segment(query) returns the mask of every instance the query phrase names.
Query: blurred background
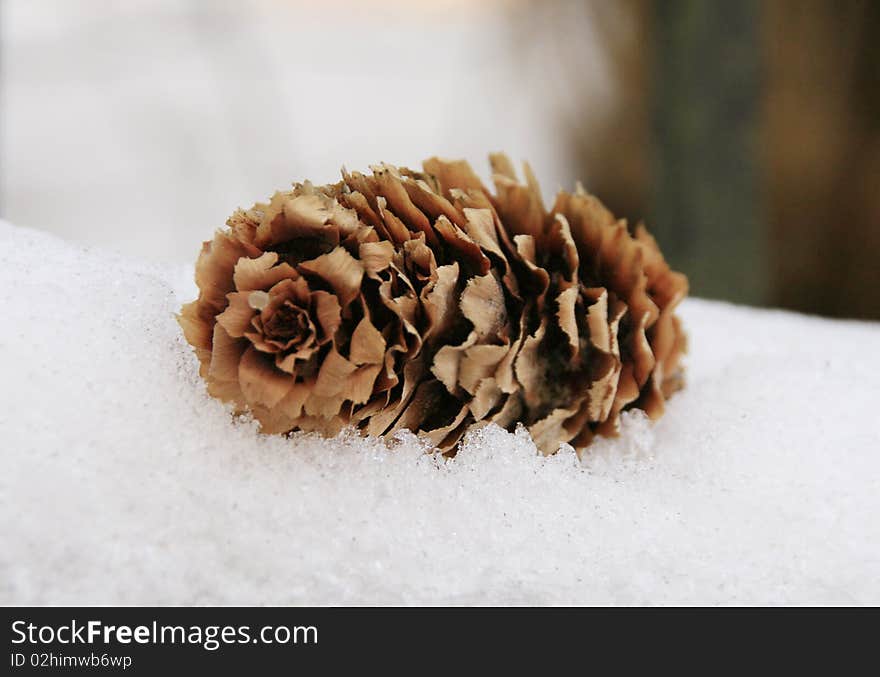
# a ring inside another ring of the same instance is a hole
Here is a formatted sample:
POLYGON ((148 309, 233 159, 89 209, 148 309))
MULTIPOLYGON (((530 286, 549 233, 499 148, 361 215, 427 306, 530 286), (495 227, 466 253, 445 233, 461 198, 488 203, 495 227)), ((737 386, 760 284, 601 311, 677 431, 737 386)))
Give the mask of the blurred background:
POLYGON ((673 265, 690 274, 692 294, 842 317, 880 318, 880 3, 864 0, 653 0, 322 0, 0 0, 0 215, 10 221, 155 261, 192 262, 202 241, 238 206, 248 206, 296 180, 336 181, 340 165, 362 170, 379 161, 412 166, 431 155, 467 158, 487 180, 487 152, 498 150, 531 162, 547 196, 579 179, 621 216, 648 223, 673 265))

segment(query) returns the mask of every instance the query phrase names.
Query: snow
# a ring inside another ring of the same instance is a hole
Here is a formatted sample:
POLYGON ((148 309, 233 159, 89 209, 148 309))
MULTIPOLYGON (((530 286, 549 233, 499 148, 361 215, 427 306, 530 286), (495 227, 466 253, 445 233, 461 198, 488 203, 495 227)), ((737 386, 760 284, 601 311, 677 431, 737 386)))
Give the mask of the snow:
POLYGON ((602 441, 583 464, 570 452, 539 458, 527 434, 488 429, 471 437, 452 462, 425 453, 416 438, 406 434, 389 447, 377 440, 344 435, 337 439, 259 437, 252 423, 235 423, 221 404, 208 397, 172 314, 194 294, 190 268, 143 263, 0 222, 0 303, 4 318, 0 341, 0 444, 4 469, 0 476, 0 602, 8 604, 409 603, 737 603, 880 602, 880 431, 875 410, 880 399, 880 324, 835 321, 690 299, 681 308, 691 339, 687 388, 670 402, 666 416, 655 425, 634 414, 625 419, 622 438, 602 441))

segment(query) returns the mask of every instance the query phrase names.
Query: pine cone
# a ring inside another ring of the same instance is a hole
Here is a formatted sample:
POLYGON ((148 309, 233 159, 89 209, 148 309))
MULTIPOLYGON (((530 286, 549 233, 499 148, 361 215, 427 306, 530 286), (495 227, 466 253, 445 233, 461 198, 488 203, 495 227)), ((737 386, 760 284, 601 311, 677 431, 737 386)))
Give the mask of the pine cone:
POLYGON ((381 165, 370 176, 344 171, 341 183, 319 187, 304 182, 247 211, 239 210, 202 250, 195 271, 200 297, 183 308, 179 320, 188 341, 195 347, 210 394, 253 414, 266 434, 303 430, 332 435, 350 424, 370 435, 391 435, 403 427, 419 433, 444 452, 451 452, 468 428, 492 422, 509 429, 523 421, 543 453, 554 453, 563 441, 583 450, 595 434, 615 435, 621 410, 638 407, 654 419, 663 413, 665 399, 682 385, 680 362, 686 339, 674 309, 687 292, 687 278, 669 269, 654 240, 641 225, 633 233, 579 186, 574 194, 560 192, 548 214, 528 164, 522 185, 505 155, 491 157, 496 193, 492 195, 464 161, 427 160, 421 172, 381 165))

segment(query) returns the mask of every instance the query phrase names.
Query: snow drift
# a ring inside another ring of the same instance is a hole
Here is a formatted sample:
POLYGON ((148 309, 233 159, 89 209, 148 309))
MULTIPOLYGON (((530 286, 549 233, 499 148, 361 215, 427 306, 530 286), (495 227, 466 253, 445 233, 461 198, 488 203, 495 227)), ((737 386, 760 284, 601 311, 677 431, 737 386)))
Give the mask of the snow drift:
POLYGON ((189 269, 158 267, 63 242, 45 234, 0 223, 0 303, 4 318, 0 340, 0 444, 5 471, 0 476, 0 602, 9 604, 412 603, 763 602, 875 602, 880 600, 880 439, 876 410, 880 395, 880 324, 827 320, 690 299, 680 310, 690 335, 686 390, 671 399, 665 417, 653 426, 638 413, 626 417, 620 439, 600 441, 582 464, 569 449, 543 459, 527 435, 489 428, 470 436, 452 462, 435 458, 410 434, 391 445, 345 433, 331 442, 303 434, 290 439, 256 435, 254 422, 234 422, 221 404, 208 396, 172 314, 195 295, 189 269))

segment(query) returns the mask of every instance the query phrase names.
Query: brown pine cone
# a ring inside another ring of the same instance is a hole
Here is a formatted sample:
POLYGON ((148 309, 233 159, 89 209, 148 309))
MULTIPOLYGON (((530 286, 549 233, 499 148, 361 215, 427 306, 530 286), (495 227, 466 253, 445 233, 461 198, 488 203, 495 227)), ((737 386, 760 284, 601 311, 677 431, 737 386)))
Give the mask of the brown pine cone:
POLYGON ((638 407, 654 419, 663 413, 665 399, 682 385, 680 362, 686 338, 673 309, 687 293, 686 276, 670 270, 652 237, 640 225, 633 233, 579 186, 574 194, 560 192, 551 211, 545 210, 535 178, 526 164, 526 184, 519 183, 507 157, 491 157, 496 193, 491 195, 465 161, 426 160, 422 173, 381 164, 368 176, 344 171, 341 183, 319 187, 304 182, 247 211, 237 211, 211 242, 205 242, 195 270, 200 298, 183 307, 179 320, 188 341, 194 346, 211 394, 255 415, 263 432, 317 431, 330 436, 350 424, 370 435, 390 435, 405 427, 424 436, 444 452, 452 451, 468 428, 492 422, 509 429, 524 422, 542 453, 554 453, 563 441, 583 450, 595 434, 616 434, 621 410, 638 407))

